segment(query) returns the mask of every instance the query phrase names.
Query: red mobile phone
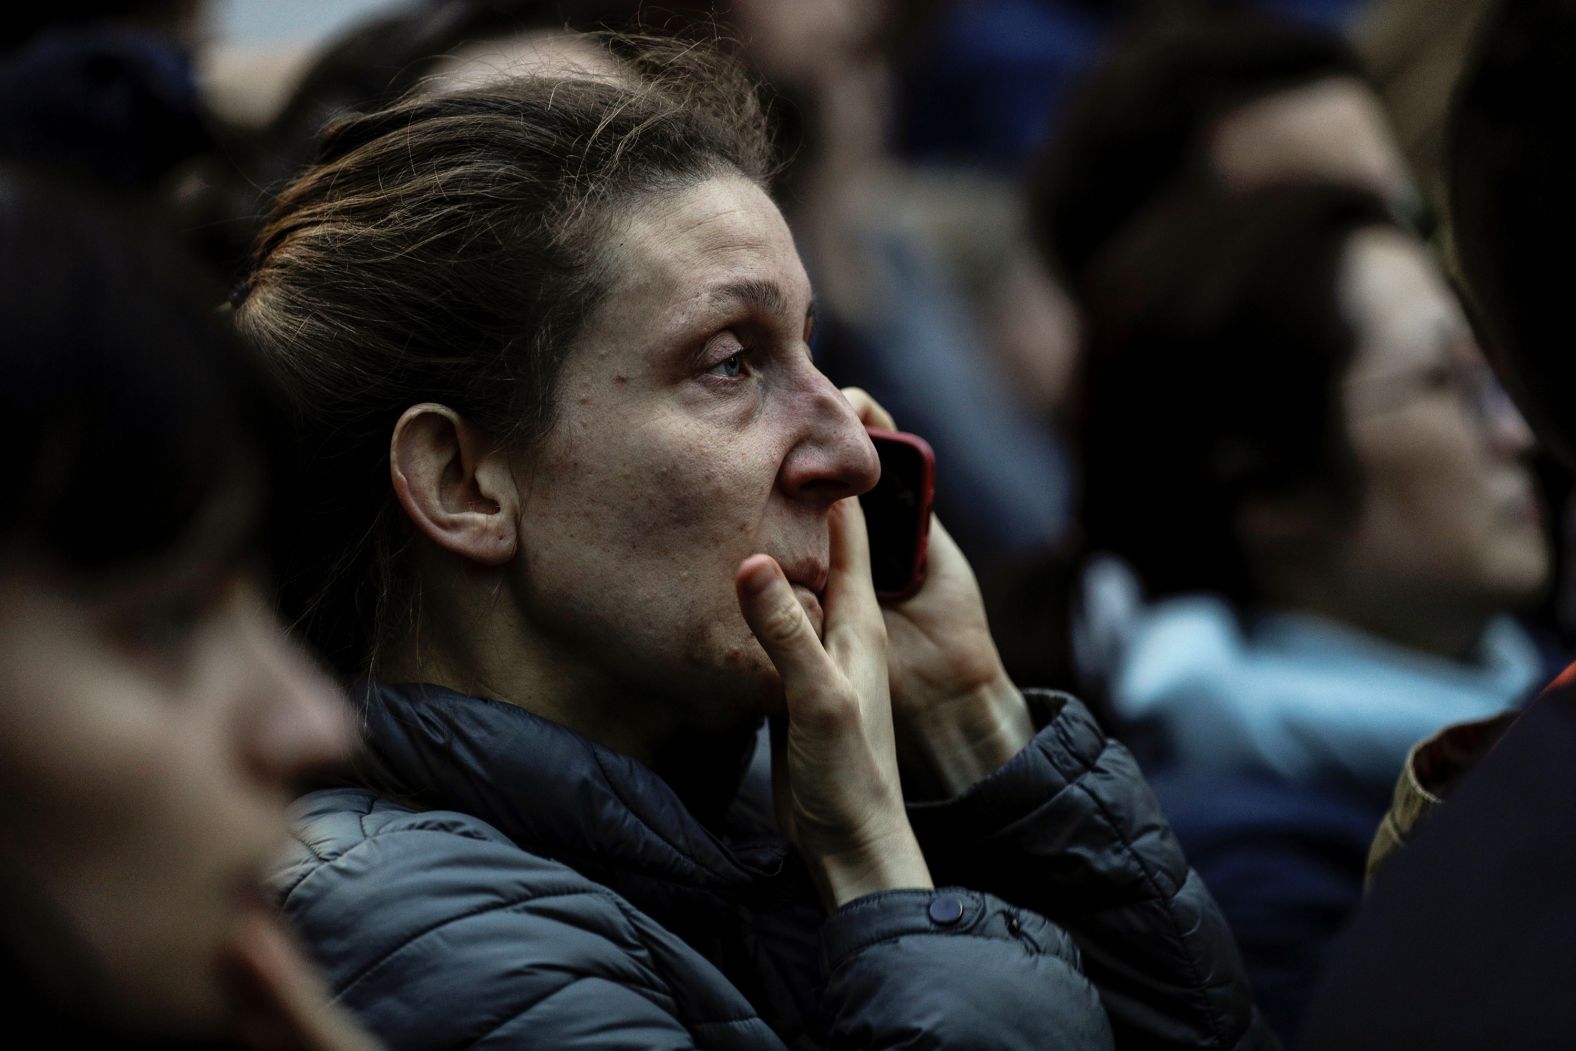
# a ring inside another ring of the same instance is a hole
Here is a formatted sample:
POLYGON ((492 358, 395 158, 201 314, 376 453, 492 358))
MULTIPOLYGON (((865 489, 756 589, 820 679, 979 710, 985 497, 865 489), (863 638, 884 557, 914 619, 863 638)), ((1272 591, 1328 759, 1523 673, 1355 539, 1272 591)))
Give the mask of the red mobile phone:
POLYGON ((919 590, 925 579, 929 527, 934 497, 934 452, 925 440, 913 434, 868 428, 881 462, 881 477, 875 487, 860 497, 869 536, 873 579, 877 595, 882 601, 894 602, 909 598, 919 590))

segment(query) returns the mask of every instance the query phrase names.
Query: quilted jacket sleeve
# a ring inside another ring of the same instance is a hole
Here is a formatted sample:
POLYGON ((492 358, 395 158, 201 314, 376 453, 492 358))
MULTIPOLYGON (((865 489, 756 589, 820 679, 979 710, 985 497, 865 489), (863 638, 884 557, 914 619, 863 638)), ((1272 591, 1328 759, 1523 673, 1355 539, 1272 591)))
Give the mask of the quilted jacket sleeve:
POLYGON ((892 891, 851 901, 833 915, 821 933, 828 974, 826 998, 831 1047, 838 1049, 897 1047, 908 1049, 1011 1048, 1088 1050, 1113 1046, 1110 1029, 1096 992, 1081 972, 1077 949, 1067 934, 1031 911, 1014 908, 988 895, 950 887, 931 891, 892 891))
POLYGON ((1040 731, 1008 764, 951 801, 911 806, 910 816, 937 880, 977 888, 1041 914, 1070 932, 1105 1006, 1119 1048, 1273 1049, 1277 1044, 1253 1005, 1241 958, 1222 913, 1186 860, 1155 799, 1126 748, 1108 739, 1082 703, 1062 694, 1029 693, 1040 731))
POLYGON ((379 831, 340 853, 304 858, 283 875, 283 908, 324 972, 339 1003, 353 1011, 392 1051, 443 1051, 447 1049, 685 1049, 715 1046, 781 1047, 768 1028, 726 983, 672 982, 687 948, 614 895, 567 868, 498 841, 461 816, 434 812, 379 831), (711 1037, 731 1030, 755 1037, 742 1043, 711 1037))
MULTIPOLYGON (((315 836, 305 828, 294 861, 276 880, 286 913, 307 941, 339 1002, 353 1011, 393 1051, 443 1051, 447 1049, 783 1049, 783 1044, 740 993, 705 959, 616 894, 561 865, 521 851, 488 826, 454 813, 410 814, 366 837, 315 836)), ((829 972, 819 1022, 835 1048, 1104 1049, 1112 1045, 1100 998, 1081 973, 1077 950, 1068 936, 1037 916, 976 892, 946 890, 875 895, 851 903, 828 919, 820 934, 829 972)), ((358 815, 339 814, 333 820, 353 823, 358 815)))

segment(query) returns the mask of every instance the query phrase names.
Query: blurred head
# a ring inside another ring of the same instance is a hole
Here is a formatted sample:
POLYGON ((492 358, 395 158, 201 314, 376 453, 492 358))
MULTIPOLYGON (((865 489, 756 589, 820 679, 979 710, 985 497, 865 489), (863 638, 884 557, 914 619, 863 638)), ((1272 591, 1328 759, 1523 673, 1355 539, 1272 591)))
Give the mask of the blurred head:
POLYGON ((133 26, 176 35, 191 43, 199 33, 204 0, 67 0, 63 3, 45 5, 30 3, 14 5, 0 23, 0 48, 15 47, 42 33, 53 29, 89 26, 133 26))
POLYGON ((1576 242, 1576 208, 1569 191, 1576 174, 1576 150, 1570 131, 1576 124, 1576 80, 1569 73, 1576 32, 1576 4, 1566 0, 1520 0, 1496 5, 1458 89, 1451 116, 1448 155, 1452 227, 1459 270, 1485 336, 1485 348, 1541 439, 1569 464, 1576 464, 1576 416, 1570 402, 1576 391, 1576 356, 1570 352, 1569 322, 1562 308, 1568 297, 1572 244, 1576 242))
POLYGON ((272 423, 266 385, 211 315, 182 262, 153 247, 148 235, 77 199, 58 199, 9 174, 0 181, 0 314, 7 330, 0 435, 15 477, 0 512, 0 882, 6 887, 0 949, 39 971, 37 984, 74 1016, 163 1033, 212 1031, 233 1007, 226 976, 236 937, 260 912, 260 879, 286 832, 285 806, 299 779, 341 756, 348 734, 337 696, 285 637, 258 589, 270 527, 267 502, 273 458, 261 430, 272 423), (44 929, 54 964, 28 953, 44 929))
POLYGON ((740 560, 758 550, 777 556, 815 618, 827 568, 828 505, 874 483, 875 456, 849 405, 810 361, 811 290, 782 217, 762 188, 768 156, 751 84, 707 52, 648 43, 633 54, 629 82, 542 76, 402 105, 331 129, 319 164, 283 194, 264 237, 239 322, 280 368, 300 407, 317 476, 309 520, 321 524, 321 558, 304 560, 306 579, 329 583, 309 598, 310 624, 347 671, 393 670, 548 708, 570 695, 583 711, 620 695, 693 720, 738 719, 776 678, 739 614, 732 581, 740 560))
POLYGON ((1055 138, 1030 187, 1036 239, 1055 272, 1076 291, 1103 248, 1158 202, 1186 187, 1245 189, 1286 180, 1324 179, 1368 187, 1402 210, 1414 208, 1415 194, 1375 97, 1345 41, 1331 32, 1257 16, 1212 16, 1150 22, 1120 41, 1077 92, 1055 131, 1055 138))
POLYGON ((1365 188, 1382 197, 1398 215, 1416 220, 1417 193, 1377 95, 1366 81, 1347 73, 1277 90, 1223 114, 1207 133, 1208 168, 1227 189, 1240 190, 1287 181, 1324 181, 1365 188))
POLYGON ((1531 441, 1523 423, 1485 370, 1458 305, 1421 243, 1394 223, 1378 198, 1334 187, 1283 187, 1164 215, 1117 246, 1096 275, 1090 310, 1085 416, 1086 520, 1091 543, 1126 556, 1153 592, 1214 591, 1240 602, 1308 607, 1381 629, 1422 616, 1472 623, 1534 597, 1547 574, 1547 553, 1524 457, 1531 441))

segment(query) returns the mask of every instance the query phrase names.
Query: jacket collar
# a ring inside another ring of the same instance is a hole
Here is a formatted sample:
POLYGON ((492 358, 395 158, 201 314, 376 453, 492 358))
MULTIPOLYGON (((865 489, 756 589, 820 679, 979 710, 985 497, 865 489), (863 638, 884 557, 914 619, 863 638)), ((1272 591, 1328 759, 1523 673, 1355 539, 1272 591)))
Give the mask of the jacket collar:
POLYGON ((370 683, 364 689, 363 735, 367 751, 391 783, 383 786, 428 807, 457 810, 484 819, 524 848, 562 861, 625 892, 652 882, 736 898, 780 873, 788 849, 779 837, 759 824, 725 840, 694 817, 664 780, 640 763, 514 705, 465 695, 434 685, 370 683))

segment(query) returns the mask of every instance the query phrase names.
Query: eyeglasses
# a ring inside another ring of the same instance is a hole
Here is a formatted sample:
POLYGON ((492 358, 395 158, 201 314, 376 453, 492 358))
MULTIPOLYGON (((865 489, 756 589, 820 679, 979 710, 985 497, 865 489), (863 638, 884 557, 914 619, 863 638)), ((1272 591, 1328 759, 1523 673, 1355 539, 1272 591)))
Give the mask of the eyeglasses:
POLYGON ((1451 356, 1419 367, 1361 381, 1350 386, 1356 396, 1355 413, 1365 415, 1393 411, 1429 396, 1453 394, 1467 413, 1481 425, 1490 426, 1516 411, 1512 401, 1488 365, 1481 361, 1451 356))

